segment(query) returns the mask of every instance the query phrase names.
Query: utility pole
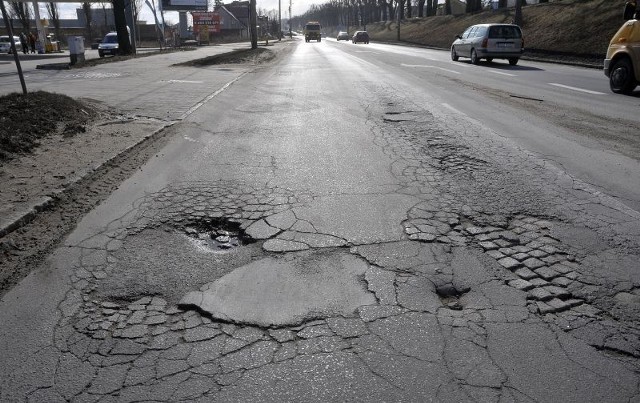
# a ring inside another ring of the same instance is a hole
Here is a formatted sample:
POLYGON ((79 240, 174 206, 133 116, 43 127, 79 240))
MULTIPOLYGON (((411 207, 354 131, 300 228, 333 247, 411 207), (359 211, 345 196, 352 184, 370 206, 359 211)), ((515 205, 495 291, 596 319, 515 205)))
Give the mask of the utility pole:
POLYGON ((282 38, 282 28, 281 21, 282 23, 281 16, 281 0, 279 0, 279 6, 278 11, 279 15, 278 20, 278 40, 280 41, 282 38))
POLYGON ((15 46, 15 42, 13 36, 13 31, 4 5, 4 1, 0 0, 0 6, 5 25, 9 36, 11 45, 13 52, 14 58, 18 72, 20 81, 24 95, 28 94, 25 82, 24 77, 18 55, 18 51, 15 46))

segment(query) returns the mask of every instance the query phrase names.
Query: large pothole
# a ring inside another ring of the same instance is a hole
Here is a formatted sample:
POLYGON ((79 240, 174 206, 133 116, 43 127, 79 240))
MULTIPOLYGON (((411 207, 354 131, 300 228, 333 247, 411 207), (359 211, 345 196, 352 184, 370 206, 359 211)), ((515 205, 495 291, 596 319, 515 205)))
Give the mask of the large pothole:
POLYGON ((363 285, 361 280, 369 266, 365 261, 347 252, 331 249, 300 252, 262 259, 237 268, 223 277, 185 295, 179 305, 183 308, 194 308, 217 320, 268 327, 277 327, 297 325, 310 320, 338 316, 351 316, 360 306, 376 304, 376 299, 363 285))
POLYGON ((255 242, 252 238, 245 234, 238 223, 233 222, 226 220, 208 220, 206 221, 196 222, 185 225, 182 229, 189 239, 193 241, 194 245, 208 251, 217 252, 225 252, 243 245, 249 244, 255 242))

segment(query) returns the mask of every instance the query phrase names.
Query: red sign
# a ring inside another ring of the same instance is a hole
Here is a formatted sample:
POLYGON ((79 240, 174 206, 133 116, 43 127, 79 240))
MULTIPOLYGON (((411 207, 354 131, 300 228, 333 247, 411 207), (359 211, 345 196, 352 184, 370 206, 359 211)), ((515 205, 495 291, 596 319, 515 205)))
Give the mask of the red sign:
POLYGON ((220 22, 220 15, 215 12, 192 12, 194 32, 205 32, 208 30, 209 33, 216 33, 220 32, 221 23, 220 22))

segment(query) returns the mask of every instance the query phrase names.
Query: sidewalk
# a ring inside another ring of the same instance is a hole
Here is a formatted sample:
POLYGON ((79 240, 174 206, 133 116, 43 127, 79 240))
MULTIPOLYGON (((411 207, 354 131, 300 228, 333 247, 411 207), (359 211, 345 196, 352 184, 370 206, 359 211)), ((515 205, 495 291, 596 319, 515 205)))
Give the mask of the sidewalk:
MULTIPOLYGON (((168 90, 178 85, 183 87, 194 81, 194 68, 171 68, 173 64, 230 52, 235 49, 250 47, 248 43, 242 43, 198 48, 194 50, 174 52, 84 68, 75 68, 69 72, 66 80, 36 83, 27 82, 28 91, 40 90, 66 94, 75 98, 92 98, 108 106, 104 110, 112 115, 87 127, 87 132, 66 139, 61 136, 42 140, 42 145, 32 153, 4 163, 2 169, 3 186, 0 190, 0 238, 30 221, 39 212, 47 209, 61 194, 138 144, 154 137, 167 127, 182 119, 184 114, 194 106, 245 72, 253 66, 235 67, 232 72, 221 73, 219 78, 213 82, 207 77, 207 83, 194 91, 194 84, 189 85, 189 91, 178 94, 168 90), (88 88, 75 78, 92 77, 106 77, 88 88), (147 93, 133 95, 131 91, 136 87, 147 93), (165 79, 159 83, 148 82, 158 78, 165 79), (150 92, 149 87, 157 87, 150 92)), ((60 62, 60 54, 25 55, 41 65, 60 62)), ((1 70, 16 68, 12 65, 1 70)))

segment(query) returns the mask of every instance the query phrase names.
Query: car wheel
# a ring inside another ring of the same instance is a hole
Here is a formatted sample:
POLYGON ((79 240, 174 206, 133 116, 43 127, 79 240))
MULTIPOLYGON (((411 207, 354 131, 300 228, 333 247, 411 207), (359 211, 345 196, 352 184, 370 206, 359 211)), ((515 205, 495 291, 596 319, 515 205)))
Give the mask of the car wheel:
POLYGON ((101 52, 99 52, 99 57, 102 58, 104 57, 104 54, 101 52))
POLYGON ((451 50, 451 57, 452 61, 458 61, 459 59, 459 57, 456 52, 454 47, 452 45, 451 50))
POLYGON ((610 74, 610 88, 614 93, 629 94, 635 89, 636 85, 636 79, 635 79, 631 62, 627 58, 616 60, 611 67, 610 74))
POLYGON ((479 61, 476 50, 472 48, 470 56, 471 62, 472 64, 476 65, 480 62, 479 61))
POLYGON ((489 63, 491 63, 493 60, 493 58, 488 58, 485 60, 489 63))
POLYGON ((514 66, 518 63, 519 59, 517 58, 512 58, 508 59, 509 64, 513 66, 514 66))

